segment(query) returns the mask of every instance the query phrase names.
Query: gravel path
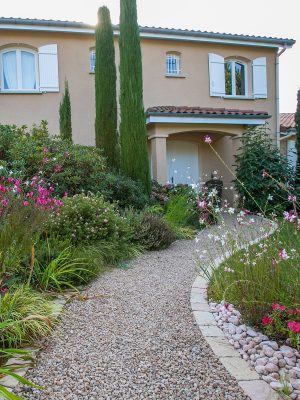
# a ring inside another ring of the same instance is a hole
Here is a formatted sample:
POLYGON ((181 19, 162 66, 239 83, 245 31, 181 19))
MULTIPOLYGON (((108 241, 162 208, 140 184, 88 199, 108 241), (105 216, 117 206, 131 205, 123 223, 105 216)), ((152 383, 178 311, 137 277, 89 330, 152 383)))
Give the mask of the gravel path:
POLYGON ((42 400, 165 399, 248 400, 234 380, 215 357, 195 324, 190 307, 190 291, 196 272, 194 259, 196 247, 202 250, 215 251, 215 247, 208 238, 208 234, 218 227, 200 232, 198 245, 193 241, 178 241, 165 251, 147 253, 135 260, 128 271, 115 269, 100 276, 86 291, 90 294, 105 294, 109 296, 85 301, 72 301, 66 308, 65 313, 51 340, 47 343, 45 349, 39 353, 36 367, 28 373, 27 377, 44 386, 45 390, 19 388, 18 393, 28 399, 42 400))

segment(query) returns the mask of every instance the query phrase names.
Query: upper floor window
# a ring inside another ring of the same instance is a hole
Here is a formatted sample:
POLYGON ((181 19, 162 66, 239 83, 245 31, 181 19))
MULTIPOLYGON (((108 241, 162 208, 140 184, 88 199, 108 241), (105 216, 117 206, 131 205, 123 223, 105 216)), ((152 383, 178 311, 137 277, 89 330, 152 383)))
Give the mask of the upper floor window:
POLYGON ((90 65, 90 72, 93 73, 95 72, 96 54, 95 50, 90 50, 90 59, 89 57, 90 65))
POLYGON ((35 50, 32 50, 26 47, 22 48, 10 48, 8 47, 0 51, 0 91, 4 93, 15 93, 50 92, 59 92, 59 86, 58 64, 57 49, 57 44, 47 44, 35 50))
POLYGON ((11 49, 2 52, 1 56, 3 90, 37 90, 38 86, 37 65, 37 54, 31 51, 23 49, 11 49))
POLYGON ((181 73, 181 58, 179 53, 167 53, 166 58, 166 75, 180 75, 181 73))
POLYGON ((212 96, 228 98, 267 98, 267 61, 266 57, 260 57, 246 63, 237 59, 227 59, 217 54, 209 53, 209 81, 210 95, 212 96), (252 73, 252 79, 250 79, 250 70, 252 73), (249 90, 248 87, 248 79, 249 81, 249 90))
POLYGON ((225 66, 225 94, 235 96, 246 96, 246 65, 239 61, 231 60, 227 60, 229 61, 225 61, 224 68, 225 66))

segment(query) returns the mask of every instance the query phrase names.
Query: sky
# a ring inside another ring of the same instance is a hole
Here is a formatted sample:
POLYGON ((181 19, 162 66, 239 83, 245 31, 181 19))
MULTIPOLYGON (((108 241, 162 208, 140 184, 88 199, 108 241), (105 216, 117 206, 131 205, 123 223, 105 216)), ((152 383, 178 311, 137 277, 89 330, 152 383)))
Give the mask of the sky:
MULTIPOLYGON (((290 38, 296 39, 297 42, 292 49, 288 49, 280 58, 280 112, 294 112, 296 108, 297 91, 300 87, 300 0, 208 0, 137 0, 138 12, 138 21, 140 25, 168 27, 201 30, 290 38)), ((96 24, 98 6, 105 5, 109 7, 113 23, 118 23, 119 17, 119 0, 87 0, 83 1, 65 0, 10 0, 2 3, 0 12, 2 17, 12 17, 54 19, 81 21, 96 24)))

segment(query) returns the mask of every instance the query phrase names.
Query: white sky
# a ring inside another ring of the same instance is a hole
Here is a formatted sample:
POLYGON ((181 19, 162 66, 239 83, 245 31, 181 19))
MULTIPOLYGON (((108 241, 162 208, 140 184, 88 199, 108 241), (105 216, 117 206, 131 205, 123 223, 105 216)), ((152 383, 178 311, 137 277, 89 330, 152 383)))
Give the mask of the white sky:
MULTIPOLYGON (((300 83, 300 0, 183 0, 137 0, 139 25, 170 27, 215 31, 230 33, 238 33, 292 38, 298 40, 293 48, 286 51, 280 58, 280 88, 281 112, 294 112, 296 107, 296 96, 300 83)), ((95 24, 98 6, 107 5, 110 9, 113 23, 118 23, 119 15, 119 0, 46 0, 11 0, 6 2, 2 1, 0 10, 1 16, 6 17, 57 19, 80 21, 95 24)))

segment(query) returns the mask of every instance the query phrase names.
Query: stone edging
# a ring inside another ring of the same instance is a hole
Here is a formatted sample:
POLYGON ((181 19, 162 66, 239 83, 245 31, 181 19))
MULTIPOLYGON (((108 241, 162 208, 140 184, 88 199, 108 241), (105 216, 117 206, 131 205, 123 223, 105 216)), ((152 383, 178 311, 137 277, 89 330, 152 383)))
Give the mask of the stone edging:
MULTIPOLYGON (((226 369, 237 381, 239 385, 248 397, 252 400, 278 400, 283 398, 270 387, 268 383, 261 379, 255 370, 251 369, 248 363, 242 359, 237 350, 231 345, 223 332, 218 326, 209 306, 207 296, 207 290, 208 284, 205 278, 198 276, 195 280, 192 286, 190 300, 192 312, 196 322, 204 338, 226 369)), ((215 267, 219 266, 223 261, 232 254, 228 252, 224 256, 215 260, 215 267)), ((248 245, 252 245, 261 241, 262 237, 258 238, 249 242, 248 245)), ((274 223, 268 235, 272 234, 278 228, 274 223)), ((243 249, 246 246, 240 246, 237 250, 243 249)))
MULTIPOLYGON (((20 365, 26 364, 26 366, 17 370, 16 372, 19 376, 24 377, 28 370, 32 366, 28 365, 28 361, 23 360, 17 356, 9 359, 5 365, 5 366, 14 365, 20 365)), ((0 379, 0 385, 4 386, 11 393, 19 383, 16 379, 12 377, 7 375, 0 379)), ((57 298, 53 301, 54 305, 54 309, 53 314, 56 319, 60 316, 63 311, 65 304, 69 301, 65 298, 57 298)), ((26 350, 31 351, 36 351, 39 349, 32 347, 27 347, 26 350)), ((4 400, 3 397, 0 396, 0 400, 4 400)))

